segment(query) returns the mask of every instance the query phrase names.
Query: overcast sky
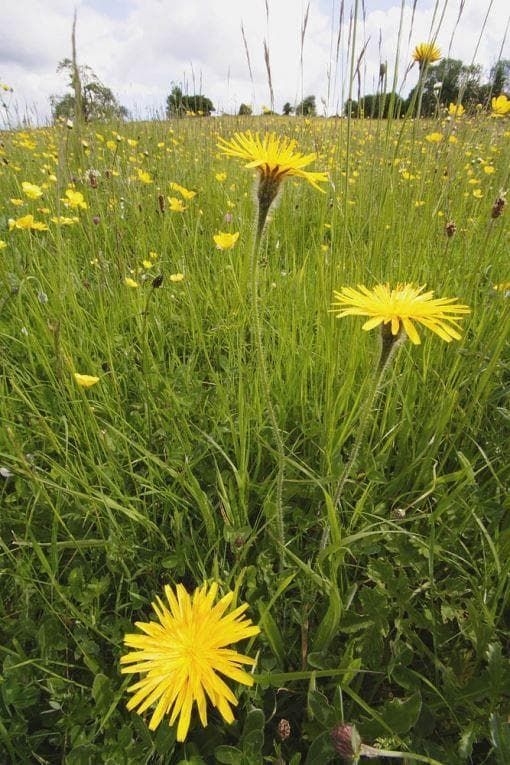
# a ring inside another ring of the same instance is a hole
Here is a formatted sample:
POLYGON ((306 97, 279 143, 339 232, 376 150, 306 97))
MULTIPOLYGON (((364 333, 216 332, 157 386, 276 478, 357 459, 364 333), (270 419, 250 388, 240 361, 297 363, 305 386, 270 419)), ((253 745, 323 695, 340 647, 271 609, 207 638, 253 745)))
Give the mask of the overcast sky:
MULTIPOLYGON (((341 0, 268 0, 269 18, 267 22, 265 0, 70 0, 4 0, 0 24, 0 81, 15 88, 9 108, 16 106, 41 122, 49 118, 49 96, 66 92, 66 76, 55 73, 58 61, 71 55, 70 35, 74 8, 78 11, 77 41, 79 63, 90 65, 136 118, 162 112, 172 82, 183 83, 189 93, 200 90, 214 101, 217 111, 236 112, 241 102, 250 103, 256 112, 270 103, 263 49, 264 39, 268 42, 276 108, 280 112, 285 100, 295 104, 303 95, 316 94, 319 112, 342 110, 342 82, 346 83, 348 26, 352 0, 346 0, 338 63, 336 54, 341 0), (241 22, 244 27, 253 76, 251 80, 241 32, 241 22), (308 3, 309 11, 301 65, 301 31, 308 3)), ((400 57, 398 87, 405 96, 417 78, 415 67, 402 82, 414 45, 437 34, 437 42, 445 55, 482 65, 486 73, 498 58, 504 41, 502 57, 510 58, 509 34, 504 42, 510 11, 510 0, 465 0, 460 20, 455 30, 462 0, 439 0, 434 19, 435 1, 418 0, 411 28, 412 0, 406 0, 400 57), (436 27, 446 4, 439 32, 436 27)), ((359 22, 356 32, 356 50, 360 50, 368 40, 363 66, 364 92, 374 92, 380 61, 387 60, 390 77, 393 69, 401 9, 398 0, 365 0, 365 21, 362 12, 363 2, 359 0, 359 22)))

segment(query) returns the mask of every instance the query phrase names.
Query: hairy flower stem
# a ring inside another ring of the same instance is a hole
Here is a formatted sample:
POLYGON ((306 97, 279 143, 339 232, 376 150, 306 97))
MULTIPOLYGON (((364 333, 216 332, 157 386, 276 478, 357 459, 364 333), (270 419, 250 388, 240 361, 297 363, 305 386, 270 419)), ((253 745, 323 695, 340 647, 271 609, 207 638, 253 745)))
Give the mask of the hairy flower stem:
POLYGON ((264 402, 269 415, 278 458, 276 489, 275 515, 276 519, 276 537, 280 553, 280 565, 283 565, 283 547, 285 543, 285 533, 283 511, 283 491, 285 459, 284 441, 279 427, 275 409, 272 402, 262 335, 262 330, 259 306, 258 291, 258 261, 265 228, 269 211, 277 196, 280 184, 278 180, 267 177, 261 177, 257 189, 257 198, 258 204, 255 234, 249 262, 253 327, 255 340, 257 363, 263 390, 264 402))
MULTIPOLYGON (((396 336, 392 335, 390 325, 382 325, 381 335, 380 355, 367 396, 363 403, 363 408, 354 443, 348 460, 344 467, 336 486, 333 501, 333 508, 338 511, 340 502, 345 485, 355 466, 362 445, 373 408, 381 390, 384 379, 397 349, 407 337, 402 328, 396 336)), ((322 536, 320 549, 324 549, 328 543, 330 532, 329 524, 325 526, 322 536)))

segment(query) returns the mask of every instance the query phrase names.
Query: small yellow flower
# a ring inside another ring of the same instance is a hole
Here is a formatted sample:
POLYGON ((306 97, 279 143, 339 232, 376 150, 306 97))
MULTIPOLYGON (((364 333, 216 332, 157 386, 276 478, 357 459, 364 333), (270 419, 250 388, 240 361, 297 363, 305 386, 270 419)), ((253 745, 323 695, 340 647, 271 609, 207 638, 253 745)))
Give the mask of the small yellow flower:
POLYGON ((88 205, 85 201, 82 193, 71 189, 67 189, 65 193, 65 199, 63 199, 64 204, 68 207, 74 208, 87 209, 88 205))
POLYGON ((0 241, 0 250, 2 250, 6 248, 7 247, 7 243, 5 241, 1 240, 0 241))
POLYGON ((9 219, 8 223, 9 225, 9 231, 12 231, 13 229, 30 230, 44 231, 48 230, 48 226, 44 222, 35 221, 33 215, 30 214, 17 219, 9 219))
POLYGON ((431 143, 437 143, 442 141, 443 140, 443 136, 441 133, 437 132, 433 132, 425 136, 425 140, 431 143))
POLYGON ((153 265, 152 261, 150 260, 144 260, 143 259, 142 264, 145 269, 151 269, 153 265))
POLYGON ((125 277, 124 282, 125 285, 131 288, 137 288, 140 286, 138 282, 129 277, 125 277))
POLYGON ((248 606, 244 604, 229 612, 227 610, 234 599, 234 592, 229 592, 214 605, 219 586, 215 582, 210 586, 205 584, 190 595, 181 583, 174 590, 169 585, 165 586, 166 603, 159 596, 152 605, 158 621, 135 623, 141 633, 125 635, 124 642, 132 651, 121 657, 122 673, 141 673, 143 677, 128 688, 132 695, 127 705, 129 710, 136 709, 140 715, 152 705, 156 705, 149 723, 149 730, 155 730, 168 713, 170 726, 178 720, 176 741, 184 741, 188 733, 194 704, 196 704, 201 724, 206 727, 208 702, 215 707, 227 723, 235 721, 231 706, 237 706, 238 700, 220 675, 247 686, 253 686, 254 678, 243 669, 242 665, 255 666, 255 660, 239 653, 228 646, 242 640, 257 635, 261 630, 243 615, 248 606))
POLYGON ((228 175, 224 172, 220 172, 215 174, 215 177, 218 182, 222 183, 226 180, 227 176, 228 175))
POLYGON ((10 198, 10 203, 17 207, 23 206, 25 203, 23 199, 17 198, 10 198))
POLYGON ((167 197, 169 204, 169 210, 173 212, 185 212, 186 208, 181 200, 175 197, 167 197))
POLYGON ((483 192, 480 190, 482 189, 476 188, 478 189, 474 189, 472 193, 475 198, 480 199, 483 197, 483 192))
POLYGON ((137 169, 137 176, 139 181, 145 184, 152 184, 153 182, 152 178, 149 172, 145 171, 141 169, 137 169))
POLYGON ((58 225, 62 225, 69 226, 73 225, 80 220, 76 217, 60 216, 56 216, 49 219, 54 223, 58 225))
POLYGON ((415 48, 411 57, 422 66, 426 64, 431 64, 441 59, 441 50, 433 43, 420 43, 415 48))
POLYGON ((171 274, 169 278, 172 283, 178 283, 183 281, 184 279, 184 274, 180 273, 174 273, 176 274, 171 274))
POLYGON ((510 101, 505 94, 502 94, 497 97, 493 97, 491 100, 491 110, 492 108, 491 116, 496 117, 502 117, 510 113, 510 101))
POLYGON ((22 188, 25 195, 31 199, 37 199, 41 197, 43 193, 42 189, 37 185, 24 181, 22 184, 22 188))
POLYGON ((179 192, 183 198, 189 200, 196 196, 196 191, 189 190, 175 182, 171 182, 170 185, 170 189, 179 192))
POLYGON ((220 232, 212 236, 216 245, 217 249, 224 250, 232 249, 235 245, 239 237, 239 232, 233 233, 228 233, 220 232))
POLYGON ((484 165, 483 169, 486 174, 492 174, 496 171, 495 170, 494 166, 490 165, 484 165))
POLYGON ((73 375, 76 382, 80 387, 88 388, 94 385, 99 382, 100 378, 95 376, 93 376, 86 374, 82 374, 75 372, 73 375))
POLYGON ((380 325, 390 325, 392 336, 397 336, 403 329, 413 344, 420 344, 421 341, 413 322, 418 322, 432 331, 447 342, 461 337, 457 330, 459 320, 470 311, 468 306, 456 304, 457 298, 433 298, 433 291, 423 293, 424 287, 415 287, 409 284, 399 285, 393 289, 387 284, 377 286, 370 290, 364 286, 358 286, 358 289, 343 287, 340 292, 334 291, 335 302, 331 306, 338 319, 348 315, 358 315, 370 317, 361 329, 368 331, 380 325))
POLYGON ((454 117, 458 117, 462 116, 465 112, 465 110, 461 103, 457 104, 450 102, 448 109, 448 115, 454 117))

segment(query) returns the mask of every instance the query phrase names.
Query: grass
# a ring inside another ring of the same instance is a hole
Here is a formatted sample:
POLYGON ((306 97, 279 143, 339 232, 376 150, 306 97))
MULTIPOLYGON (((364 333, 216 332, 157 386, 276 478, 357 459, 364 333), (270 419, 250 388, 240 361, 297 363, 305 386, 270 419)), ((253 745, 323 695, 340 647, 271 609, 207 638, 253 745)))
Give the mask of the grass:
POLYGON ((508 213, 492 220, 491 207, 509 181, 510 135, 508 121, 475 116, 453 122, 382 122, 287 118, 200 119, 90 127, 81 135, 62 127, 4 134, 0 202, 1 276, 0 329, 1 678, 0 742, 6 761, 52 763, 261 762, 318 763, 334 758, 329 731, 342 720, 356 724, 365 742, 406 750, 446 763, 506 763, 509 665, 503 649, 508 642, 508 469, 509 301, 494 285, 508 281, 508 213), (125 710, 127 680, 118 673, 123 635, 150 616, 150 603, 166 583, 182 582, 190 589, 211 578, 236 591, 263 632, 246 651, 258 656, 254 689, 237 689, 240 701, 232 727, 213 714, 206 730, 194 724, 185 745, 165 723, 153 735, 140 717, 125 710), (355 439, 378 352, 376 332, 364 333, 357 317, 335 320, 329 311, 333 289, 381 282, 426 284, 440 296, 456 296, 473 310, 463 324, 463 340, 448 345, 424 329, 421 347, 405 343, 397 355, 371 416, 361 452, 336 510, 331 499, 355 439), (253 337, 249 263, 254 208, 251 172, 219 155, 216 138, 249 127, 297 137, 300 149, 318 152, 314 168, 331 172, 326 195, 289 178, 268 228, 259 260, 259 307, 271 398, 285 446, 284 514, 286 545, 282 550, 274 532, 278 458, 253 337), (170 181, 198 192, 181 213, 167 209, 170 181), (8 231, 7 220, 30 213, 49 224, 48 232, 8 231), (212 236, 219 231, 241 231, 233 250, 216 251, 212 236), (61 200, 67 187, 82 192, 88 209, 66 210, 61 200), (24 197, 21 181, 46 185, 39 200, 24 197), (75 385, 73 371, 101 377, 89 390, 75 385), (70 227, 49 222, 53 215, 78 215, 70 227), (324 549, 319 545, 328 518, 332 536, 324 549), (289 720, 291 736, 281 741, 280 720, 289 720), (444 231, 450 219, 458 229, 450 239, 444 231), (150 173, 150 184, 138 180, 138 168, 150 173), (435 131, 444 136, 438 144, 425 139, 435 131))

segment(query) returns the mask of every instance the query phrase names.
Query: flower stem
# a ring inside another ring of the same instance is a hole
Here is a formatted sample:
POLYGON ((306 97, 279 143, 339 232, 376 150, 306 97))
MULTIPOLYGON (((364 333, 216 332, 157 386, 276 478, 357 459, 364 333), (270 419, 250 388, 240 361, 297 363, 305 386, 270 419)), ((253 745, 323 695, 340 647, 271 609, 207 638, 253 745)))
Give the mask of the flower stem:
POLYGON ((258 192, 258 208, 255 234, 250 256, 250 280, 253 326, 256 351, 257 363, 263 390, 264 401, 270 420, 278 458, 277 468, 275 514, 276 518, 276 536, 280 552, 280 565, 283 565, 283 547, 285 543, 285 534, 283 510, 283 492, 285 461, 285 454, 284 443, 274 407, 272 402, 265 354, 263 344, 262 331, 259 306, 258 283, 258 262, 262 240, 269 210, 276 197, 278 190, 277 183, 271 188, 261 180, 258 192))
MULTIPOLYGON (((363 403, 363 408, 354 443, 348 460, 343 469, 336 486, 333 501, 334 510, 338 508, 345 485, 355 466, 366 432, 368 424, 374 404, 378 397, 387 371, 390 366, 396 350, 407 337, 402 329, 397 335, 393 336, 389 325, 383 325, 381 332, 380 356, 371 382, 367 397, 363 403)), ((330 531, 329 525, 325 525, 319 549, 324 549, 328 543, 330 531)))

